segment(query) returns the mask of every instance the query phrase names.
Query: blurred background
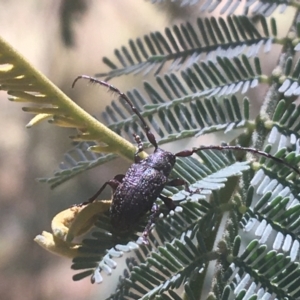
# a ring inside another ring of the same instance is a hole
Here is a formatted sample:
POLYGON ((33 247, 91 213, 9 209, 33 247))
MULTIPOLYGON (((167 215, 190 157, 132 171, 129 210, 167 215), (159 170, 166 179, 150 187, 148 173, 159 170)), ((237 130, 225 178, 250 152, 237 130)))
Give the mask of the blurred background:
MULTIPOLYGON (((13 299, 98 299, 101 286, 91 285, 88 279, 77 282, 72 281, 73 272, 70 268, 71 260, 49 254, 33 242, 33 238, 44 230, 49 231, 52 217, 57 213, 75 203, 79 203, 90 197, 105 181, 117 173, 124 172, 130 163, 121 159, 112 163, 88 172, 53 190, 46 184, 37 183, 36 178, 51 176, 62 160, 65 152, 71 148, 68 136, 75 133, 67 130, 55 128, 46 122, 30 129, 24 128, 32 116, 21 111, 22 105, 8 102, 6 92, 0 92, 0 184, 0 298, 8 300, 13 299)), ((100 89, 81 83, 77 85, 75 89, 71 89, 72 80, 79 74, 93 74, 108 71, 101 61, 103 56, 113 57, 113 49, 128 44, 128 38, 135 38, 151 31, 163 28, 171 22, 176 22, 192 14, 192 9, 177 10, 176 4, 162 5, 153 5, 148 1, 126 0, 103 1, 83 0, 63 0, 51 1, 29 0, 0 0, 0 35, 71 98, 93 114, 98 115, 111 97, 100 89)), ((112 80, 122 90, 140 84, 141 80, 134 76, 112 80)))
MULTIPOLYGON (((119 159, 81 175, 52 191, 47 184, 38 183, 35 178, 51 176, 62 160, 65 152, 71 148, 68 136, 74 132, 52 126, 45 122, 30 129, 24 128, 31 116, 22 112, 21 105, 8 102, 6 92, 0 92, 0 170, 0 298, 8 300, 13 299, 99 299, 99 293, 103 286, 91 285, 88 279, 77 282, 72 281, 73 272, 70 268, 71 260, 49 254, 33 242, 33 238, 44 230, 49 231, 51 220, 56 213, 69 207, 73 204, 82 202, 89 198, 104 182, 127 169, 129 162, 119 159)), ((134 39, 145 34, 188 19, 200 12, 193 7, 179 8, 179 4, 167 0, 167 4, 153 5, 149 1, 125 0, 104 1, 88 0, 63 0, 51 1, 29 0, 0 0, 0 35, 71 98, 90 113, 100 116, 100 112, 111 99, 110 95, 101 89, 89 86, 85 83, 78 83, 75 89, 70 89, 75 76, 82 74, 93 75, 107 70, 102 61, 103 55, 113 59, 113 50, 127 44, 129 38, 134 39)), ((115 79, 111 82, 122 90, 126 90, 136 86, 141 86, 142 79, 137 76, 128 76, 115 79)))
MULTIPOLYGON (((30 115, 22 113, 21 106, 8 102, 6 93, 1 92, 0 109, 0 125, 3 130, 0 135, 0 293, 0 299, 91 299, 96 298, 100 287, 93 285, 87 280, 74 283, 71 278, 73 273, 70 269, 70 260, 52 255, 33 242, 33 238, 43 230, 50 230, 50 223, 53 216, 61 210, 88 198, 103 181, 99 169, 77 178, 55 190, 50 190, 49 186, 36 182, 35 178, 51 175, 62 159, 63 153, 71 147, 68 137, 72 132, 60 130, 46 123, 28 130, 24 127, 30 119, 30 115)), ((15 0, 11 1, 0 1, 0 34, 5 39, 37 68, 48 77, 70 97, 84 105, 89 111, 99 113, 105 104, 100 95, 101 91, 93 88, 88 97, 88 89, 83 85, 78 86, 75 90, 71 90, 71 83, 76 76, 83 73, 92 75, 103 70, 102 55, 110 55, 115 47, 119 46, 120 42, 127 43, 128 38, 140 35, 154 23, 158 29, 160 22, 166 22, 166 18, 155 10, 152 4, 141 1, 124 1, 120 0, 110 1, 47 1, 31 0, 27 1, 15 0), (154 17, 157 22, 152 22, 154 17)), ((105 97, 108 102, 109 97, 105 97)))

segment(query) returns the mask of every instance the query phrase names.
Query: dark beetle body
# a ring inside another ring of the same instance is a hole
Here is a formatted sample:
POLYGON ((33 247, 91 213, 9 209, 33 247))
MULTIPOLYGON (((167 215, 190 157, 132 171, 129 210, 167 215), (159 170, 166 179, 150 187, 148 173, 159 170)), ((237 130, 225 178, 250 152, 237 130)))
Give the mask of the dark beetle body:
POLYGON ((133 225, 137 223, 139 219, 149 211, 150 211, 155 201, 160 195, 168 180, 169 175, 175 164, 176 159, 175 155, 159 148, 145 159, 131 165, 121 183, 117 187, 113 193, 112 202, 110 210, 111 222, 115 229, 124 230, 130 229, 133 225))

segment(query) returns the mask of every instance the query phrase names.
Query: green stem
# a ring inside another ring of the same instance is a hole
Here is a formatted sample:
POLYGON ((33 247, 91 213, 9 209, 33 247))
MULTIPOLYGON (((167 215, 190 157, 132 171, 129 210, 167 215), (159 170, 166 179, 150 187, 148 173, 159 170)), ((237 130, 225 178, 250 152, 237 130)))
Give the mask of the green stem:
MULTIPOLYGON (((100 141, 108 145, 113 152, 124 157, 132 162, 136 147, 98 121, 75 103, 47 78, 37 70, 21 55, 0 37, 0 54, 1 64, 5 66, 7 64, 12 66, 12 69, 4 70, 0 70, 0 77, 10 77, 9 80, 14 80, 19 76, 26 77, 28 80, 28 85, 23 87, 23 91, 31 91, 32 87, 35 87, 34 92, 52 99, 54 108, 57 108, 58 115, 64 115, 78 122, 88 132, 91 137, 95 137, 95 141, 100 141)), ((11 86, 8 92, 13 94, 18 87, 18 85, 14 86, 11 86)), ((42 100, 41 98, 41 104, 44 104, 42 100)), ((31 109, 25 108, 26 111, 31 109)), ((32 121, 31 125, 35 123, 32 121)), ((32 94, 33 97, 36 94, 32 94)))

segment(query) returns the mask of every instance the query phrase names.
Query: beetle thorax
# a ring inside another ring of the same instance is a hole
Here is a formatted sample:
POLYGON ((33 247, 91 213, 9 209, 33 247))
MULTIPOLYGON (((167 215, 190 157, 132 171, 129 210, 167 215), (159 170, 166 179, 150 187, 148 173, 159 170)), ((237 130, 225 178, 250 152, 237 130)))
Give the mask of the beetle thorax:
POLYGON ((157 148, 155 152, 151 154, 145 159, 141 162, 157 170, 162 172, 166 177, 168 177, 174 166, 176 161, 176 156, 172 153, 159 148, 157 148))

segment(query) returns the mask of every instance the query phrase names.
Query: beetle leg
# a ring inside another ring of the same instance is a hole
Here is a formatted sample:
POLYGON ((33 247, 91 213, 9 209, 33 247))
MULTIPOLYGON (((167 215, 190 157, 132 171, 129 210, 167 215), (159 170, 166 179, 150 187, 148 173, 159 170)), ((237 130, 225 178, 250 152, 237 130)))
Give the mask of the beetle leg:
POLYGON ((134 159, 135 163, 139 163, 142 159, 141 158, 138 154, 144 150, 143 147, 143 142, 141 140, 140 136, 134 133, 133 132, 133 136, 137 144, 138 148, 134 155, 134 159))
POLYGON ((90 198, 84 203, 83 203, 80 205, 84 204, 91 203, 96 200, 99 195, 100 195, 107 185, 109 185, 112 189, 114 192, 118 186, 122 181, 125 175, 121 174, 119 174, 115 176, 114 179, 112 179, 104 183, 102 187, 90 198))
POLYGON ((115 176, 114 179, 115 180, 117 180, 120 184, 125 176, 124 174, 119 174, 115 176))
MULTIPOLYGON (((175 178, 177 179, 173 179, 167 182, 166 185, 171 186, 180 186, 184 185, 185 189, 185 191, 189 192, 191 194, 196 194, 201 192, 202 190, 202 188, 198 188, 195 190, 194 191, 190 190, 188 183, 184 180, 180 178, 175 178)), ((169 206, 166 204, 165 202, 166 206, 169 206)))
POLYGON ((184 185, 186 191, 191 193, 190 189, 189 188, 188 183, 184 180, 180 178, 175 178, 177 179, 173 179, 167 182, 166 185, 171 186, 180 186, 184 185))
POLYGON ((159 197, 164 203, 169 210, 174 210, 176 206, 175 202, 170 198, 162 195, 159 195, 159 197))
POLYGON ((142 235, 143 243, 147 245, 149 244, 148 237, 152 226, 155 222, 155 221, 159 215, 159 206, 155 203, 154 203, 151 210, 151 214, 147 225, 144 230, 142 235))

